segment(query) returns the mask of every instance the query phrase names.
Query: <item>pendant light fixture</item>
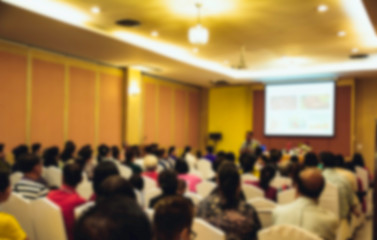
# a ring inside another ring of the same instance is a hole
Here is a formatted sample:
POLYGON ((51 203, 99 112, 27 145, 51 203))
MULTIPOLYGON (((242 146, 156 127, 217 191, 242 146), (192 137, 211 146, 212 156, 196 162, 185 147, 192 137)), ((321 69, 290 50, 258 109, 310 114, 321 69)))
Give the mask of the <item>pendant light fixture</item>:
POLYGON ((203 45, 207 43, 209 39, 209 33, 208 29, 201 25, 201 13, 202 3, 198 2, 195 5, 198 10, 197 25, 189 29, 188 35, 190 43, 198 45, 203 45))

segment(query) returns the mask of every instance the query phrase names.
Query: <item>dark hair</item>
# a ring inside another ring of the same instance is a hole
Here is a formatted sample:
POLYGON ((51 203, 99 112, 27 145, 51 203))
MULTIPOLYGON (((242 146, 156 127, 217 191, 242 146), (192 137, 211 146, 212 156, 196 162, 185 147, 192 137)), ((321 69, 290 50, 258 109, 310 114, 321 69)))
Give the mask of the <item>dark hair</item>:
POLYGON ((160 159, 164 157, 165 153, 165 149, 158 149, 156 152, 157 157, 160 159))
POLYGON ((185 155, 189 152, 191 151, 191 147, 190 146, 186 146, 184 149, 183 153, 182 154, 181 158, 185 158, 185 155))
POLYGON ((129 165, 131 164, 135 156, 135 155, 134 151, 127 151, 125 156, 126 160, 126 164, 129 165))
POLYGON ((112 154, 112 157, 115 159, 119 159, 120 153, 120 151, 118 147, 116 146, 112 146, 111 150, 112 154))
POLYGON ((225 159, 229 161, 234 163, 236 158, 235 159, 235 154, 231 152, 229 152, 225 155, 225 159))
POLYGON ((79 164, 75 163, 68 163, 70 164, 66 164, 63 169, 63 179, 64 183, 68 185, 68 186, 75 187, 82 181, 82 170, 79 164))
POLYGON ((282 154, 280 150, 276 149, 271 149, 270 152, 270 160, 272 164, 277 164, 280 160, 282 158, 282 154))
POLYGON ((357 153, 356 152, 353 156, 353 157, 352 161, 355 167, 365 167, 364 159, 362 155, 363 154, 357 153))
POLYGON ((12 150, 13 156, 14 154, 14 158, 16 161, 20 158, 19 157, 25 154, 28 154, 28 147, 25 145, 20 145, 18 146, 12 150))
POLYGON ((263 152, 263 149, 259 146, 258 145, 255 149, 254 154, 255 152, 255 155, 257 158, 261 156, 263 152))
POLYGON ((293 163, 298 163, 299 162, 299 158, 295 155, 292 155, 290 158, 290 162, 293 163))
POLYGON ((175 151, 175 147, 173 146, 171 146, 168 151, 169 156, 170 155, 175 151))
POLYGON ((345 168, 345 161, 343 155, 339 154, 335 156, 336 166, 340 168, 345 168))
POLYGON ((270 183, 273 179, 274 178, 276 173, 276 169, 273 166, 267 165, 261 170, 260 179, 260 184, 261 188, 265 190, 269 188, 270 183))
POLYGON ((155 212, 153 221, 154 223, 154 230, 157 240, 168 240, 177 239, 182 231, 187 228, 190 232, 193 221, 194 215, 194 208, 191 202, 187 199, 181 196, 172 196, 163 199, 159 201, 155 208, 155 212))
POLYGON ((178 182, 177 174, 174 171, 170 170, 165 170, 161 172, 158 177, 158 182, 160 187, 165 195, 172 195, 176 193, 177 192, 178 182))
POLYGON ((6 190, 10 185, 9 173, 5 171, 0 171, 0 192, 3 193, 6 191, 6 190))
POLYGON ((119 175, 119 172, 116 166, 113 162, 107 161, 105 161, 100 163, 95 167, 93 177, 93 189, 96 194, 98 194, 99 188, 103 181, 110 176, 115 175, 119 175))
POLYGON ((130 182, 134 188, 140 191, 142 191, 144 188, 144 179, 142 178, 140 174, 133 174, 130 179, 130 182))
POLYGON ((20 156, 18 161, 20 170, 24 173, 29 173, 33 171, 34 167, 41 163, 41 161, 39 157, 33 154, 25 154, 21 156, 20 156))
POLYGON ((4 149, 4 144, 2 143, 0 143, 0 153, 2 153, 4 149))
POLYGON ((33 154, 37 154, 35 153, 41 149, 41 144, 39 143, 36 143, 32 144, 32 148, 31 146, 32 152, 33 154))
POLYGON ((136 195, 130 182, 120 176, 114 175, 115 176, 110 176, 105 179, 100 185, 98 193, 99 201, 103 201, 103 199, 111 197, 118 195, 121 195, 136 200, 136 195))
POLYGON ((114 196, 106 199, 97 204, 92 208, 85 212, 75 225, 74 236, 74 240, 104 240, 102 239, 111 240, 152 240, 152 234, 150 222, 144 212, 135 201, 123 196, 114 196))
POLYGON ((206 149, 206 150, 209 154, 213 154, 214 150, 215 149, 211 146, 207 146, 206 149))
POLYGON ((318 186, 312 187, 308 186, 307 183, 304 182, 301 177, 301 174, 298 174, 296 180, 297 187, 299 192, 303 195, 310 198, 319 198, 325 186, 325 180, 322 176, 322 180, 318 186))
POLYGON ((73 141, 67 141, 63 150, 60 157, 63 162, 65 162, 74 157, 73 155, 76 149, 76 146, 73 141))
POLYGON ((55 146, 56 147, 51 147, 46 149, 43 154, 44 165, 45 167, 54 166, 58 166, 58 159, 57 159, 59 155, 59 148, 55 146))
POLYGON ((179 174, 187 174, 189 171, 189 167, 186 161, 182 159, 178 159, 175 164, 175 171, 179 174))
POLYGON ((99 163, 100 162, 109 154, 110 150, 110 149, 107 145, 103 144, 102 143, 99 147, 98 145, 97 151, 98 149, 98 155, 97 159, 99 163))
POLYGON ((222 205, 222 208, 225 209, 235 208, 237 207, 239 202, 240 196, 237 196, 237 190, 240 184, 240 176, 234 163, 229 162, 225 161, 226 162, 222 163, 218 171, 218 176, 219 186, 220 190, 225 201, 222 205))
POLYGON ((215 161, 213 162, 212 167, 213 171, 216 172, 217 172, 220 166, 225 160, 225 154, 222 154, 221 152, 219 153, 218 154, 215 161))
POLYGON ((336 161, 334 155, 330 152, 322 152, 320 155, 320 156, 325 168, 331 168, 336 167, 336 161))
POLYGON ((250 172, 253 171, 256 160, 256 158, 255 156, 251 154, 245 153, 240 156, 240 163, 244 173, 250 172))
POLYGON ((200 150, 197 150, 196 155, 197 159, 201 159, 202 158, 202 154, 200 150))
POLYGON ((306 154, 304 158, 304 165, 308 167, 317 167, 319 163, 317 156, 314 152, 310 152, 306 154))
POLYGON ((93 151, 90 145, 86 145, 84 146, 79 150, 78 155, 80 157, 86 161, 87 160, 91 159, 93 154, 93 151))

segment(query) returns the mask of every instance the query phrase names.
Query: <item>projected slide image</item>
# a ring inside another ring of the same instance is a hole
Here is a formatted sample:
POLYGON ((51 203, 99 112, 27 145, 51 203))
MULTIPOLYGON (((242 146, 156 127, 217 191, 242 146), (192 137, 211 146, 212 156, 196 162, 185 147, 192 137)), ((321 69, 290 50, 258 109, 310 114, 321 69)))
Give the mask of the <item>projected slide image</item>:
POLYGON ((302 107, 305 109, 328 109, 330 105, 330 97, 329 95, 319 94, 320 95, 315 95, 303 96, 301 99, 302 107))
POLYGON ((293 110, 297 108, 297 100, 296 96, 276 96, 271 99, 271 108, 274 110, 293 110))

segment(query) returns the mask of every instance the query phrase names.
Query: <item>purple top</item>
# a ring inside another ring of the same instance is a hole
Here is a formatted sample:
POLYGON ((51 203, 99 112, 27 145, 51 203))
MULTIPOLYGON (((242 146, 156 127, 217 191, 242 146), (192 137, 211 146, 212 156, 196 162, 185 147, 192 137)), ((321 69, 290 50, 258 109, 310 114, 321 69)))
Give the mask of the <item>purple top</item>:
POLYGON ((212 154, 208 154, 205 156, 203 157, 213 163, 214 161, 215 163, 216 157, 216 156, 212 154))

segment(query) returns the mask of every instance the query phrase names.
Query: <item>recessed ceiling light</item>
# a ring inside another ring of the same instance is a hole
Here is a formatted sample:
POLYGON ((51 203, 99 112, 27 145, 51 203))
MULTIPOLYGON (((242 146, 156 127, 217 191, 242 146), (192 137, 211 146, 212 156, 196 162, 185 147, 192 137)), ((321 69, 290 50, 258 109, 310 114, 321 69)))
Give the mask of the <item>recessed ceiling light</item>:
POLYGON ((229 65, 229 61, 228 60, 224 60, 223 63, 225 65, 229 65))
POLYGON ((322 4, 317 7, 317 11, 321 13, 326 12, 327 12, 329 8, 328 7, 327 5, 323 4, 322 4))
POLYGON ((199 49, 198 48, 194 48, 191 50, 195 53, 198 53, 199 51, 199 49))
POLYGON ((338 37, 345 37, 346 36, 346 32, 344 31, 340 31, 337 33, 338 37))
POLYGON ((101 11, 101 9, 97 6, 95 6, 91 8, 91 12, 95 14, 99 14, 101 11))
POLYGON ((158 31, 155 31, 155 30, 151 32, 151 36, 154 37, 158 37, 159 35, 158 31))
POLYGON ((354 54, 355 54, 359 52, 359 49, 358 48, 354 48, 350 51, 354 54))

